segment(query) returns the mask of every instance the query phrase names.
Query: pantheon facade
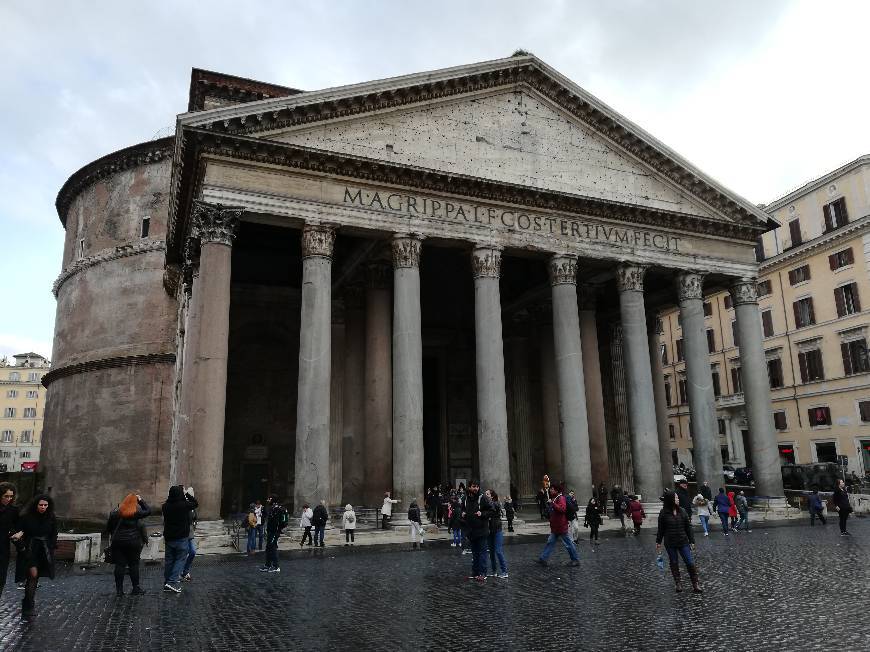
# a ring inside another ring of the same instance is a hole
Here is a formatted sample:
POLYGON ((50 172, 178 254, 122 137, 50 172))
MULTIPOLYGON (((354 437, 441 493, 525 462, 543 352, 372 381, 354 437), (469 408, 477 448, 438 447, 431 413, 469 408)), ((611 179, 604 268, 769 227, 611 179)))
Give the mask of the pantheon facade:
POLYGON ((204 520, 231 513, 255 498, 276 492, 295 505, 317 501, 376 505, 389 488, 405 507, 430 485, 478 478, 501 494, 534 495, 544 472, 586 495, 594 483, 619 484, 651 501, 673 480, 656 321, 659 311, 679 305, 683 330, 695 463, 699 478, 721 485, 721 462, 702 304, 705 294, 730 289, 736 309, 749 436, 758 494, 783 495, 756 295, 755 243, 773 225, 763 211, 711 179, 658 140, 533 56, 523 56, 310 92, 199 70, 192 73, 188 111, 178 116, 174 136, 129 147, 94 161, 72 175, 58 194, 57 209, 67 235, 61 272, 53 288, 58 302, 52 371, 42 380, 48 389, 43 452, 46 480, 63 515, 96 518, 131 489, 159 501, 174 482, 194 485, 204 520))

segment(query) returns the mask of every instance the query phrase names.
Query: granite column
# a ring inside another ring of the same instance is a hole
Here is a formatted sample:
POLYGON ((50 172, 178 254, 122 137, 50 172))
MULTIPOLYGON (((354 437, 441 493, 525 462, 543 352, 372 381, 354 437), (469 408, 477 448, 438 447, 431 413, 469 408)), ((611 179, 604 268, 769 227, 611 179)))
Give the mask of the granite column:
POLYGON ((665 385, 660 344, 659 320, 656 313, 648 315, 647 324, 649 339, 650 360, 658 435, 660 464, 661 468, 662 486, 669 488, 673 486, 673 464, 671 456, 671 445, 669 432, 665 385))

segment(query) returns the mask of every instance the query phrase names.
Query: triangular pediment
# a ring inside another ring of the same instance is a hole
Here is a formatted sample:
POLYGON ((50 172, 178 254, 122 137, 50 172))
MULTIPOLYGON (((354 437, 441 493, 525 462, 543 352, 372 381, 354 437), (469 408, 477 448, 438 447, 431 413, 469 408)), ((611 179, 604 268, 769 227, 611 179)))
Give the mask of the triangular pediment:
POLYGON ((325 152, 475 178, 602 201, 741 225, 752 230, 764 230, 769 218, 763 211, 714 181, 636 125, 533 56, 524 56, 260 101, 180 116, 180 125, 219 134, 243 136, 325 152))

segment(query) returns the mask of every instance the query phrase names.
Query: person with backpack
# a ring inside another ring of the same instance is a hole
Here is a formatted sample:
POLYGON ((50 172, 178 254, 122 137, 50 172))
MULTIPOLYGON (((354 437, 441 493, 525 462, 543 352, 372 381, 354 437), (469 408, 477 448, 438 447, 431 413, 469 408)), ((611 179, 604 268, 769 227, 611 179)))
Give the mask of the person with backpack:
POLYGON ((270 572, 275 573, 280 572, 278 549, 278 541, 284 528, 286 527, 289 521, 289 516, 286 509, 280 504, 278 496, 272 495, 267 499, 268 513, 268 518, 266 524, 266 558, 264 566, 259 569, 262 572, 270 572))
POLYGON ((490 521, 493 511, 492 505, 488 498, 480 492, 480 482, 473 479, 469 484, 462 510, 462 518, 466 528, 472 556, 472 575, 467 578, 485 582, 486 578, 486 570, 483 555, 486 548, 489 533, 490 521))
POLYGON ((721 521, 723 533, 726 537, 729 536, 729 513, 731 506, 731 502, 725 492, 725 489, 720 487, 717 496, 715 497, 714 504, 717 513, 721 521))
POLYGON ((185 492, 183 485, 170 486, 167 500, 162 506, 164 543, 165 547, 164 572, 164 592, 181 593, 180 582, 183 569, 190 553, 191 513, 198 508, 198 504, 194 496, 185 492))
POLYGON ((423 545, 424 532, 421 517, 421 511, 415 499, 411 501, 408 511, 407 517, 409 522, 409 530, 410 540, 412 544, 412 549, 418 548, 417 538, 419 535, 419 546, 423 545))
POLYGON ((547 566, 549 557, 552 553, 557 541, 561 539, 564 546, 570 557, 572 566, 580 566, 577 551, 568 533, 569 527, 566 512, 567 502, 561 485, 557 486, 551 485, 549 489, 549 499, 547 503, 551 533, 543 550, 536 562, 543 566, 547 566))
POLYGON ((598 544, 598 534, 602 519, 601 513, 596 498, 592 497, 587 505, 584 520, 584 527, 590 527, 590 532, 589 539, 591 544, 598 544))
POLYGON ((489 500, 492 506, 492 512, 489 523, 488 544, 491 571, 487 576, 508 579, 508 569, 506 560, 503 551, 502 507, 499 501, 498 494, 493 490, 486 490, 485 495, 489 500), (496 560, 499 564, 500 574, 496 569, 496 560))
POLYGON ((257 522, 256 507, 254 503, 250 503, 248 512, 245 517, 243 525, 244 525, 246 532, 246 555, 250 556, 256 549, 257 537, 257 522))
POLYGON ((325 528, 329 518, 328 512, 325 506, 325 501, 321 500, 319 504, 315 507, 311 521, 314 528, 314 546, 325 547, 324 540, 325 532, 325 528))
POLYGON ((513 526, 513 522, 515 517, 515 506, 511 496, 507 496, 504 502, 503 507, 508 527, 508 532, 514 532, 513 526))
POLYGON ((748 516, 749 508, 748 501, 742 489, 735 498, 735 505, 739 515, 740 519, 735 527, 735 531, 740 530, 742 525, 744 531, 751 533, 751 529, 749 525, 748 516))
POLYGON ((353 543, 354 543, 354 537, 356 525, 356 517, 352 504, 346 504, 344 513, 342 515, 342 524, 345 534, 345 547, 353 543))
POLYGON ((307 539, 309 547, 313 544, 312 531, 312 524, 313 512, 308 504, 304 503, 300 519, 300 526, 303 530, 303 535, 300 543, 300 547, 304 546, 307 539))
POLYGON ((114 576, 117 596, 124 596, 123 585, 124 577, 128 569, 132 585, 131 595, 142 595, 146 592, 140 587, 140 562, 141 550, 148 540, 143 520, 151 514, 151 509, 138 494, 130 493, 124 499, 109 515, 105 531, 109 537, 112 562, 114 566, 114 576))
POLYGON ((810 525, 814 527, 816 516, 821 521, 822 525, 826 525, 826 520, 824 514, 824 506, 818 492, 818 488, 814 486, 812 493, 808 499, 808 504, 810 519, 810 525))
POLYGON ((580 535, 580 525, 578 517, 579 508, 574 491, 570 491, 566 497, 566 516, 569 522, 569 530, 572 541, 576 543, 579 541, 580 535))

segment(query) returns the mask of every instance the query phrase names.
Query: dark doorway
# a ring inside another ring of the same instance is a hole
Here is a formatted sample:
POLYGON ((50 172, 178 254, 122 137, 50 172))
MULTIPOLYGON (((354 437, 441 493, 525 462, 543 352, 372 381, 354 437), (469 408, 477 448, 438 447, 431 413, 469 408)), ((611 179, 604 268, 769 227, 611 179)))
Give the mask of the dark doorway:
POLYGON ((260 500, 265 503, 268 496, 269 488, 269 465, 265 463, 245 463, 242 467, 242 502, 240 506, 240 510, 247 510, 250 503, 260 500))
POLYGON ((422 369, 423 383, 423 425, 424 447, 424 480, 426 488, 442 483, 441 464, 441 389, 439 360, 434 357, 424 357, 422 369))

